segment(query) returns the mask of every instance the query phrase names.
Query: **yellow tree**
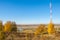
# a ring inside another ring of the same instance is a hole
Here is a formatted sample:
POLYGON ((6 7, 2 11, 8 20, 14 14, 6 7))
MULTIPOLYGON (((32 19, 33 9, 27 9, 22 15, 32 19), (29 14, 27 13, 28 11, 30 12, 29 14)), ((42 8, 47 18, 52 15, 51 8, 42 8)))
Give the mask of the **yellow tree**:
POLYGON ((51 22, 48 26, 48 34, 52 34, 55 33, 55 30, 53 22, 52 24, 51 22))
POLYGON ((11 21, 7 21, 4 26, 4 32, 10 32, 11 28, 11 21))
POLYGON ((35 40, 37 37, 38 36, 44 32, 44 27, 46 26, 42 24, 40 25, 39 25, 35 32, 35 34, 33 38, 33 40, 35 40))
POLYGON ((39 25, 40 26, 36 29, 35 34, 36 35, 41 34, 44 30, 45 25, 41 25, 43 24, 39 25))

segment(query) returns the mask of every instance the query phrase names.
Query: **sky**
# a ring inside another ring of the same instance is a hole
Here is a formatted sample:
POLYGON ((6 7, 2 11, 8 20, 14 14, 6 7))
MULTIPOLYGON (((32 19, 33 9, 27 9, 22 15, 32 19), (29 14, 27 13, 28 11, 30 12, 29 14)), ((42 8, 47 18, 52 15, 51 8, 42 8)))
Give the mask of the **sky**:
MULTIPOLYGON (((14 21, 18 24, 46 24, 44 23, 48 24, 50 21, 50 10, 49 3, 50 5, 50 0, 0 0, 0 20, 4 21, 2 22, 4 23, 8 21, 14 21)), ((53 19, 53 23, 59 24, 60 22, 60 0, 52 0, 52 12, 53 16, 52 14, 53 17, 52 21, 53 19)))

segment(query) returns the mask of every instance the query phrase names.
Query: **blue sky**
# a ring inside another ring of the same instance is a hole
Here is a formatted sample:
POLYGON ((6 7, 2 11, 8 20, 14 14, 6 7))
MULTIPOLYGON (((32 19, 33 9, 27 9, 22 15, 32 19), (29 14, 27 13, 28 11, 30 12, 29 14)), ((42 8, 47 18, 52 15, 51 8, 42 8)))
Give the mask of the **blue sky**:
MULTIPOLYGON (((7 20, 14 21, 18 24, 38 24, 45 23, 43 24, 48 23, 49 23, 50 19, 50 10, 49 6, 50 0, 0 0, 0 20, 2 20, 4 22, 9 21, 7 20)), ((60 23, 60 0, 52 0, 53 9, 52 7, 53 13, 53 23, 60 23)))

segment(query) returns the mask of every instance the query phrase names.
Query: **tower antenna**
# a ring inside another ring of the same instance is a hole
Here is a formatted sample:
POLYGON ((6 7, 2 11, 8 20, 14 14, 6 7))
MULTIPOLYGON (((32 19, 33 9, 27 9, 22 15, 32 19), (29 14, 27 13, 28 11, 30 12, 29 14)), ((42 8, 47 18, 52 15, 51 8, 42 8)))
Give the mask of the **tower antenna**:
POLYGON ((50 22, 52 22, 52 0, 50 0, 50 22))

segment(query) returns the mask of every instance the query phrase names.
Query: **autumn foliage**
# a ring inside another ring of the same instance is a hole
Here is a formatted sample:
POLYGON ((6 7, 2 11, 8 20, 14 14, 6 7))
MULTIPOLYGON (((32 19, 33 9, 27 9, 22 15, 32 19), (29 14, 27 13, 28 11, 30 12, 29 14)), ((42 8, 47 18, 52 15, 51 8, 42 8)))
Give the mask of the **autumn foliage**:
POLYGON ((7 21, 4 26, 4 32, 8 32, 17 31, 16 23, 15 22, 7 21))
POLYGON ((10 30, 11 26, 11 22, 9 21, 8 20, 6 24, 5 22, 4 28, 4 32, 10 31, 11 29, 10 30))
POLYGON ((2 21, 0 21, 0 40, 4 40, 5 38, 5 33, 8 32, 13 32, 13 31, 17 32, 17 27, 15 22, 8 21, 3 25, 2 21))
POLYGON ((35 34, 36 35, 43 33, 45 29, 45 25, 41 25, 43 24, 39 25, 40 26, 36 29, 35 34))

